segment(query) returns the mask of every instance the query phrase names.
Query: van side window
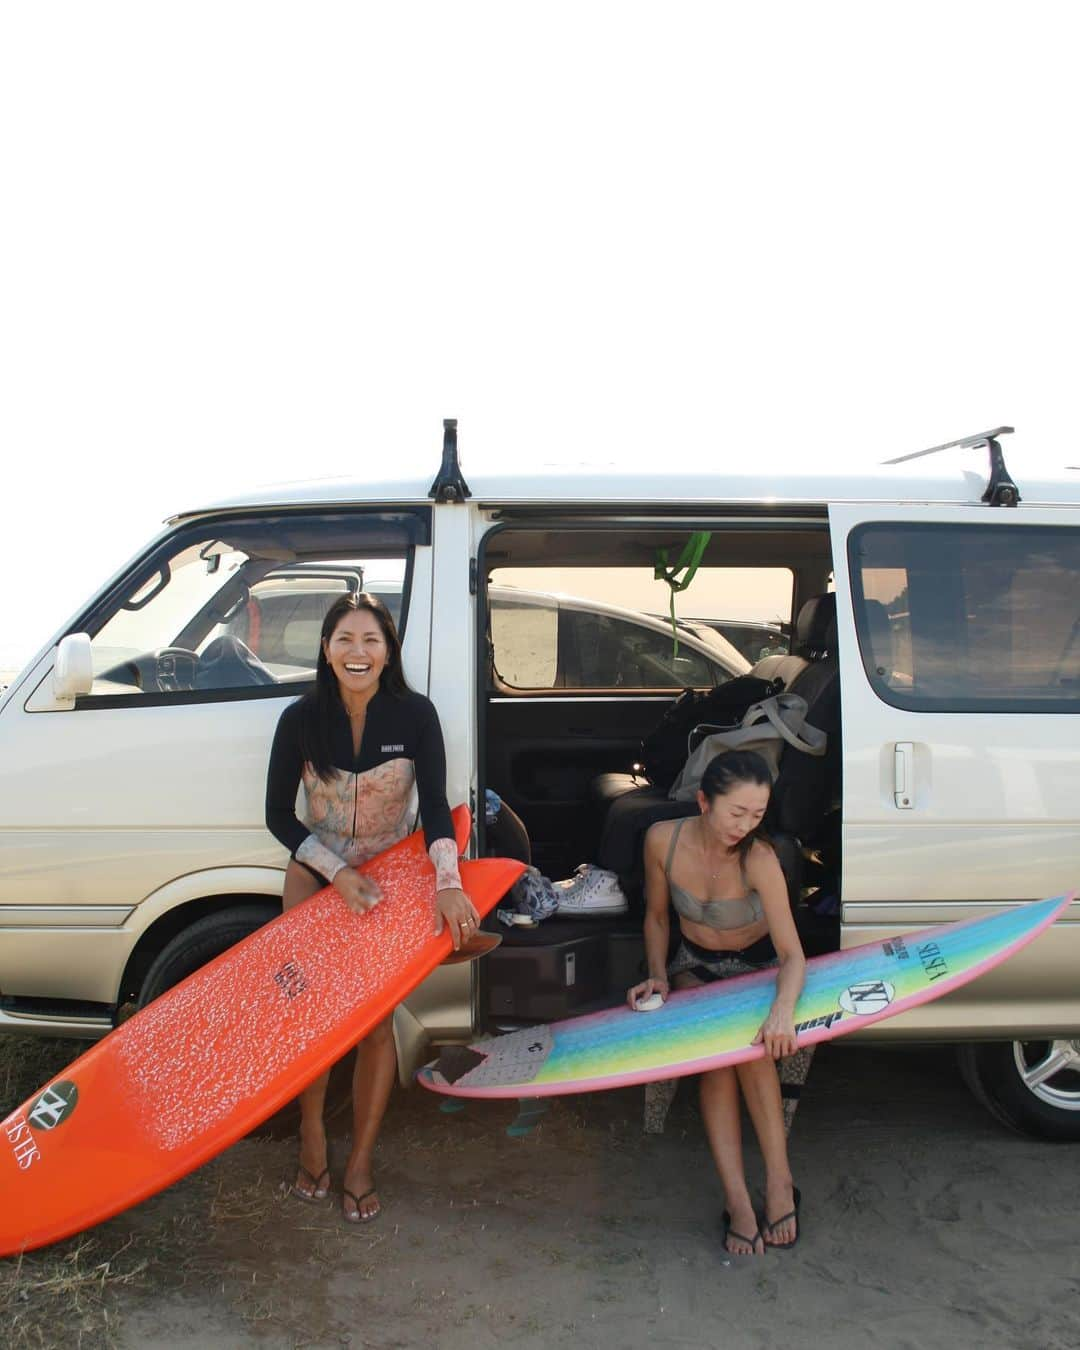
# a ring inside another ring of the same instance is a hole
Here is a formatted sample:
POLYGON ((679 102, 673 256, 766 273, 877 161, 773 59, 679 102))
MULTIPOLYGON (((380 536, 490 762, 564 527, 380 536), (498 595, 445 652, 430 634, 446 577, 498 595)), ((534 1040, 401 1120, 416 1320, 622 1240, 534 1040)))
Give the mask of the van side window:
MULTIPOLYGON (((794 575, 789 567, 700 566, 690 589, 679 596, 677 653, 670 618, 670 592, 651 566, 497 567, 490 574, 488 590, 493 667, 497 684, 510 690, 621 690, 644 693, 693 687, 710 689, 746 672, 762 655, 789 650, 794 575)), ((627 541, 612 532, 590 543, 584 533, 575 538, 576 545, 617 555, 627 541)), ((633 551, 652 558, 655 548, 652 541, 634 540, 633 551)))
POLYGON ((384 599, 400 628, 405 611, 414 522, 358 515, 229 520, 182 529, 148 558, 86 624, 92 640, 94 685, 77 706, 104 706, 103 700, 120 703, 297 694, 313 679, 323 618, 330 605, 342 594, 369 590, 384 599))
POLYGON ((880 523, 854 529, 848 547, 861 660, 872 687, 884 701, 902 709, 929 711, 1077 711, 1080 707, 1080 531, 1066 527, 880 523))
POLYGON ((578 688, 664 688, 711 687, 729 677, 727 672, 690 647, 684 634, 677 657, 673 653, 671 629, 655 631, 629 621, 581 610, 562 609, 561 622, 568 627, 577 651, 578 688))
POLYGON ((524 689, 550 689, 560 684, 558 655, 559 617, 557 603, 540 597, 517 596, 510 592, 505 596, 493 596, 491 604, 491 635, 495 670, 501 681, 510 687, 524 689))

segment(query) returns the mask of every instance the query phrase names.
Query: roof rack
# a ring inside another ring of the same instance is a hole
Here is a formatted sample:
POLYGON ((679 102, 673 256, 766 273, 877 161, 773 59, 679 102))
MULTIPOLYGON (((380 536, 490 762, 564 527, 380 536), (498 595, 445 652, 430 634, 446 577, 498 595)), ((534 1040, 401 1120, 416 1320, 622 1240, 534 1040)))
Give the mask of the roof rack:
POLYGON ((463 477, 458 459, 457 448, 457 418, 449 418, 443 420, 444 436, 441 468, 427 493, 437 503, 462 502, 471 497, 471 492, 463 477))
POLYGON ((981 500, 994 507, 1016 507, 1021 499, 1019 490, 1007 470, 998 437, 1015 432, 1011 426, 1002 426, 991 430, 884 461, 888 465, 894 465, 955 448, 977 448, 985 446, 989 450, 990 466, 990 476, 981 500))

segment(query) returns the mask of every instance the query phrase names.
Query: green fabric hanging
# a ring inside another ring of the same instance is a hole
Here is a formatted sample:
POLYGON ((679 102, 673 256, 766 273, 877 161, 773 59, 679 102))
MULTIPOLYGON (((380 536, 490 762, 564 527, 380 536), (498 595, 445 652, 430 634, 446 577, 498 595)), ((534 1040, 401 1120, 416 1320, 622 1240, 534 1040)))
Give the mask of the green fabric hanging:
POLYGON ((670 567, 668 561, 668 550, 664 548, 657 549, 654 570, 654 579, 666 581, 670 589, 670 613, 673 636, 673 658, 678 656, 679 648, 675 602, 676 593, 686 589, 695 575, 711 537, 711 532, 695 532, 689 536, 676 563, 670 567), (680 578, 679 573, 685 571, 685 575, 680 578))

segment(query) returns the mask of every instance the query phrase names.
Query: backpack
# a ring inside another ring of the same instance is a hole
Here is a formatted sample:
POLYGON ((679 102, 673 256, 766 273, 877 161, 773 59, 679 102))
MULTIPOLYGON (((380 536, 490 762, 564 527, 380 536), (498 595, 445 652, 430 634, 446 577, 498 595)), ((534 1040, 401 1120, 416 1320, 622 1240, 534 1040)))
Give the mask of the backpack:
POLYGON ((737 725, 751 706, 781 692, 784 686, 780 680, 766 680, 747 674, 735 678, 709 691, 685 690, 666 711, 660 722, 642 741, 641 761, 650 782, 666 791, 671 788, 687 760, 691 733, 700 724, 723 726, 737 725))
POLYGON ((750 750, 764 758, 774 783, 777 778, 781 756, 786 746, 815 757, 825 756, 828 739, 826 733, 806 722, 807 702, 797 694, 782 693, 750 706, 739 725, 721 727, 702 725, 691 735, 692 749, 680 773, 667 794, 674 801, 692 801, 695 797, 707 767, 715 756, 733 750, 750 750))

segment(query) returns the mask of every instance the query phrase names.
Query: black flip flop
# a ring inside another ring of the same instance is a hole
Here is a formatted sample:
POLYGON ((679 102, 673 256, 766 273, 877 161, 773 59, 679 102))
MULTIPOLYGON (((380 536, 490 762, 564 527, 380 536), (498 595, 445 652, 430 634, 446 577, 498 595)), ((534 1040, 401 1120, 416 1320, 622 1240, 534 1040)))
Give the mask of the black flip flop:
POLYGON ((312 1193, 307 1193, 299 1189, 295 1182, 291 1185, 291 1193, 297 1198, 307 1203, 320 1204, 328 1198, 329 1192, 330 1175, 328 1168, 324 1168, 322 1172, 316 1177, 302 1164, 298 1163, 298 1170, 307 1181, 311 1183, 312 1193), (325 1178, 327 1188, 321 1195, 314 1193, 319 1191, 325 1178))
POLYGON ((794 1247, 798 1241, 801 1234, 800 1207, 801 1201, 801 1194, 798 1187, 793 1187, 794 1208, 774 1221, 763 1223, 763 1240, 767 1248, 771 1247, 776 1250, 785 1250, 794 1247), (790 1219, 795 1219, 797 1227, 795 1237, 789 1241, 781 1243, 768 1241, 766 1235, 790 1219))
POLYGON ((763 1235, 760 1228, 756 1230, 753 1236, 747 1236, 731 1228, 731 1222, 730 1213, 725 1209, 722 1213, 723 1235, 722 1239, 725 1253, 730 1256, 735 1257, 743 1255, 757 1255, 756 1251, 749 1253, 734 1253, 727 1248, 727 1240, 729 1236, 748 1244, 754 1249, 758 1241, 762 1242, 764 1251, 765 1244, 763 1235))
POLYGON ((382 1212, 381 1206, 372 1214, 366 1216, 362 1214, 360 1206, 362 1202, 377 1192, 377 1187, 373 1186, 370 1190, 359 1196, 344 1188, 342 1189, 343 1203, 342 1215, 344 1222, 348 1225, 356 1225, 372 1223, 379 1218, 382 1212), (357 1210, 355 1217, 346 1214, 344 1210, 344 1202, 345 1198, 352 1200, 357 1210))

